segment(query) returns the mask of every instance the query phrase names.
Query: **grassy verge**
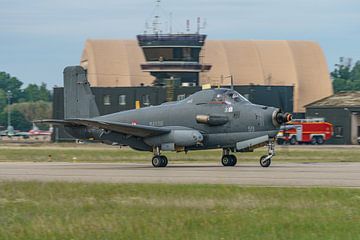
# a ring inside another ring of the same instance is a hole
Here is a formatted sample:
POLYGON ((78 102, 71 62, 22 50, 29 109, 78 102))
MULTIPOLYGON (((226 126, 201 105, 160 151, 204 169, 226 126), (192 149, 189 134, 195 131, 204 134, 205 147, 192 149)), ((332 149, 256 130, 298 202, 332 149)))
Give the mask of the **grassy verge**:
MULTIPOLYGON (((120 149, 116 147, 102 147, 98 145, 55 145, 38 146, 0 146, 0 161, 55 161, 98 162, 149 162, 152 156, 150 152, 141 152, 132 150, 128 148, 120 149)), ((339 148, 297 147, 277 147, 277 155, 273 161, 280 162, 349 162, 360 161, 360 147, 344 148, 339 148)), ((187 154, 181 153, 165 152, 170 161, 187 162, 218 162, 221 156, 221 150, 210 150, 208 151, 194 151, 187 154)), ((252 153, 237 153, 239 162, 257 162, 260 156, 266 153, 266 148, 261 148, 252 153)))
POLYGON ((360 191, 355 189, 295 188, 265 188, 216 185, 166 185, 144 184, 101 184, 67 183, 0 182, 0 239, 144 239, 357 239, 360 235, 360 191))

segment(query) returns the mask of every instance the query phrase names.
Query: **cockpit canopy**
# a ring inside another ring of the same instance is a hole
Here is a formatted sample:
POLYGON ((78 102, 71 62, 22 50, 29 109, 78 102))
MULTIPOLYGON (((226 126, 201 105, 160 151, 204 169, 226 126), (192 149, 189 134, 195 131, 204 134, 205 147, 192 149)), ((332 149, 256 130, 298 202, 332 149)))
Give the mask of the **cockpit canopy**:
POLYGON ((219 103, 221 102, 230 104, 233 103, 245 102, 249 102, 247 99, 237 92, 233 90, 220 88, 221 89, 214 89, 204 90, 196 93, 190 96, 183 101, 187 101, 191 100, 191 101, 196 104, 219 103))

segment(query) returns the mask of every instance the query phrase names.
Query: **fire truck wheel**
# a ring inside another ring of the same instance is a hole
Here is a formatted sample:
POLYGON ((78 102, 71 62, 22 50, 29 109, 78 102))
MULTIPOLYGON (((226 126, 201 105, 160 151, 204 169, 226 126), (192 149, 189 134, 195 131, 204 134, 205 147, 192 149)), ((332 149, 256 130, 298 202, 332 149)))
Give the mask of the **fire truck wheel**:
POLYGON ((318 142, 317 141, 316 137, 312 137, 311 142, 312 145, 314 145, 318 142))
POLYGON ((293 136, 292 138, 291 136, 290 143, 291 145, 295 145, 297 141, 296 139, 297 138, 293 136))
POLYGON ((277 139, 277 143, 280 145, 286 144, 284 143, 286 142, 282 139, 277 139))
POLYGON ((317 137, 317 144, 321 145, 324 144, 324 140, 322 136, 318 136, 320 137, 317 137))

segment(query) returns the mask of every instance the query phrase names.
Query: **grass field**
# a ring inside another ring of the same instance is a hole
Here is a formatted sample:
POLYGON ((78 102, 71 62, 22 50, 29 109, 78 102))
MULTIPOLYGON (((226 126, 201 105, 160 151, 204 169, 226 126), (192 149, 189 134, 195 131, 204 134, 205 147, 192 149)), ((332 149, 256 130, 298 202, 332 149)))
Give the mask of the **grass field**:
MULTIPOLYGON (((102 145, 95 144, 85 145, 61 145, 54 144, 50 145, 28 146, 0 146, 0 161, 66 161, 70 162, 74 161, 79 162, 149 162, 152 157, 152 153, 135 151, 128 148, 109 147, 102 145)), ((277 155, 273 160, 279 162, 333 162, 338 161, 349 162, 360 161, 360 147, 355 146, 351 147, 334 148, 324 147, 299 146, 295 147, 290 146, 288 147, 277 147, 277 155)), ((187 154, 183 153, 164 152, 170 161, 174 161, 183 162, 187 161, 198 162, 219 162, 221 155, 221 150, 210 150, 208 151, 194 151, 187 154)), ((252 153, 238 153, 237 155, 239 162, 245 162, 258 161, 261 155, 266 154, 266 147, 258 149, 252 153)))
POLYGON ((0 239, 150 239, 360 239, 360 191, 355 189, 295 188, 279 188, 241 187, 226 185, 172 185, 138 184, 104 184, 13 182, 0 182, 0 239))

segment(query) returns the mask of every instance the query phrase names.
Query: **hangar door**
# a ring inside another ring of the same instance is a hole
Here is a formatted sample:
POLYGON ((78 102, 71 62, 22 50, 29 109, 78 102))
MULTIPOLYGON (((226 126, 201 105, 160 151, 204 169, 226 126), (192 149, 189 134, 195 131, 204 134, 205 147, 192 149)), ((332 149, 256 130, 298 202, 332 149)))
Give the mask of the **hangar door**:
POLYGON ((351 143, 354 144, 358 144, 358 142, 357 138, 360 137, 360 113, 358 112, 353 112, 351 118, 351 143))

